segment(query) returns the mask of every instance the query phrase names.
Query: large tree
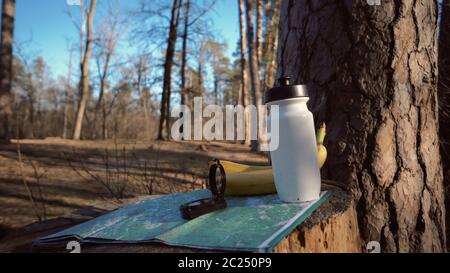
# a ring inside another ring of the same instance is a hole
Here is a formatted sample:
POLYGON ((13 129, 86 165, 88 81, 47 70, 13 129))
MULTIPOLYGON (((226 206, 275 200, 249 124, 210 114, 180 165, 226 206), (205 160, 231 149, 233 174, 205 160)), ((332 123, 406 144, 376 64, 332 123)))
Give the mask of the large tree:
POLYGON ((161 103, 161 113, 159 126, 158 133, 158 140, 164 140, 168 139, 169 128, 170 120, 170 105, 171 93, 172 71, 174 60, 176 46, 179 21, 182 1, 180 0, 173 0, 171 11, 171 13, 167 43, 166 53, 164 65, 163 88, 161 103))
POLYGON ((184 28, 182 38, 182 44, 181 71, 181 105, 186 105, 187 93, 187 79, 186 75, 187 57, 187 46, 189 34, 189 28, 190 22, 189 17, 191 5, 190 0, 186 0, 186 2, 184 6, 184 28))
POLYGON ((326 121, 329 128, 328 144, 330 156, 326 169, 326 175, 330 178, 347 184, 353 192, 356 200, 360 230, 365 241, 379 241, 385 251, 394 252, 445 252, 444 196, 441 161, 439 150, 437 100, 437 40, 438 4, 436 0, 400 1, 382 1, 381 5, 370 5, 364 0, 345 1, 325 0, 320 1, 294 0, 283 0, 280 25, 280 43, 278 57, 278 76, 285 75, 292 76, 295 83, 308 83, 310 87, 310 108, 314 111, 317 122, 326 121))
MULTIPOLYGON (((81 74, 79 86, 79 97, 78 108, 76 116, 74 131, 73 135, 73 139, 79 140, 81 136, 82 127, 88 101, 90 96, 89 83, 89 68, 90 60, 92 52, 93 40, 94 16, 96 5, 97 0, 91 0, 87 15, 87 35, 85 41, 85 46, 83 55, 81 63, 81 74)), ((84 10, 81 12, 84 13, 84 10)), ((81 23, 84 24, 84 22, 81 23)))
POLYGON ((280 12, 281 0, 266 0, 265 10, 266 14, 265 39, 263 54, 264 54, 263 58, 264 72, 263 86, 265 91, 272 88, 275 82, 276 66, 276 50, 278 46, 278 29, 280 17, 280 12))
POLYGON ((0 139, 8 141, 11 137, 10 128, 10 124, 12 116, 13 99, 12 88, 12 80, 13 50, 14 36, 13 34, 14 30, 15 8, 15 0, 3 0, 2 10, 1 29, 0 58, 0 122, 2 123, 0 127, 0 139))
MULTIPOLYGON (((440 132, 441 148, 443 159, 444 177, 444 181, 446 189, 446 200, 447 224, 450 219, 450 164, 449 160, 450 152, 450 126, 447 125, 450 124, 450 54, 449 56, 450 48, 450 0, 444 0, 442 3, 441 21, 439 37, 439 82, 438 86, 439 104, 440 132)), ((446 230, 449 230, 448 225, 446 230)))
MULTIPOLYGON (((241 70, 241 85, 240 104, 245 107, 250 104, 250 97, 248 75, 248 63, 247 54, 248 50, 247 43, 246 18, 246 13, 245 0, 237 0, 239 7, 239 14, 240 36, 240 54, 241 70)), ((245 124, 245 139, 244 143, 247 145, 250 145, 251 132, 250 129, 250 119, 247 114, 245 124)))
MULTIPOLYGON (((248 53, 250 66, 251 92, 253 105, 258 106, 262 103, 260 91, 259 63, 258 58, 258 48, 255 39, 255 7, 256 0, 246 0, 246 15, 247 33, 248 53)), ((252 140, 251 143, 252 151, 256 151, 258 147, 258 140, 252 140)))

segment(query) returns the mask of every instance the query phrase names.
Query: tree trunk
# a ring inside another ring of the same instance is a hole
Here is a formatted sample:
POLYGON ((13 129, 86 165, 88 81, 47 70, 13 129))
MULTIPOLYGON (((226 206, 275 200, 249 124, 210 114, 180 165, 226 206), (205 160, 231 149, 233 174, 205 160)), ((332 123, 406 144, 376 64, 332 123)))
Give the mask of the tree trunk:
MULTIPOLYGON (((187 105, 187 95, 186 76, 187 54, 187 47, 189 27, 189 20, 190 4, 190 0, 186 0, 185 6, 184 9, 184 28, 182 40, 181 73, 181 95, 180 93, 181 99, 180 97, 181 105, 187 105)), ((180 128, 180 134, 184 137, 183 132, 184 134, 184 128, 182 125, 180 128)))
POLYGON ((446 250, 444 194, 438 134, 436 50, 436 40, 438 9, 437 1, 385 1, 380 5, 370 5, 365 1, 344 2, 331 0, 317 1, 284 0, 282 6, 280 26, 280 45, 278 53, 278 76, 290 75, 295 83, 308 83, 310 87, 310 108, 314 111, 317 122, 326 121, 329 128, 327 144, 330 154, 325 173, 331 179, 349 184, 355 196, 360 230, 365 241, 379 241, 386 252, 441 252, 446 250))
POLYGON ((263 18, 264 14, 263 5, 263 0, 256 0, 257 4, 257 16, 256 23, 257 21, 256 28, 256 48, 258 63, 258 68, 260 68, 262 63, 263 51, 263 18))
POLYGON ((2 10, 1 29, 0 59, 0 121, 2 124, 0 127, 0 140, 9 141, 11 137, 10 126, 12 115, 13 100, 12 87, 12 72, 14 33, 15 5, 15 0, 3 0, 2 10))
POLYGON ((105 62, 102 69, 99 74, 100 82, 99 96, 95 107, 94 120, 92 124, 93 128, 92 135, 94 139, 97 139, 97 135, 96 131, 98 115, 101 109, 102 113, 103 125, 102 135, 102 139, 106 141, 106 132, 105 134, 106 126, 106 102, 104 101, 104 97, 106 86, 107 75, 108 75, 110 61, 113 53, 113 47, 108 47, 107 51, 106 56, 105 62))
POLYGON ((268 14, 266 21, 266 37, 264 53, 265 66, 264 71, 264 89, 267 90, 273 87, 275 83, 276 65, 276 50, 278 46, 278 29, 280 17, 280 12, 281 0, 266 0, 266 14, 268 14))
MULTIPOLYGON (((249 84, 248 79, 248 65, 247 54, 248 50, 247 45, 247 34, 245 24, 245 0, 238 0, 239 10, 240 35, 240 41, 241 63, 241 80, 242 84, 241 89, 241 102, 240 100, 241 105, 245 107, 250 104, 250 93, 248 89, 249 84)), ((251 144, 250 140, 251 136, 250 120, 247 114, 245 122, 245 140, 244 144, 249 145, 251 144)))
POLYGON ((187 54, 187 44, 189 32, 189 20, 190 4, 190 0, 186 0, 185 6, 184 9, 184 26, 182 46, 182 50, 181 71, 181 105, 186 105, 187 96, 186 85, 186 76, 187 54))
POLYGON ((198 76, 198 88, 197 95, 199 96, 203 96, 203 62, 203 58, 200 58, 198 64, 197 72, 198 76))
POLYGON ((89 64, 92 51, 93 37, 93 33, 94 15, 96 4, 96 0, 91 0, 87 18, 88 22, 87 27, 87 35, 85 51, 81 69, 80 90, 80 96, 78 106, 73 137, 74 140, 79 140, 81 136, 81 132, 85 113, 87 104, 89 99, 89 64))
POLYGON ((62 138, 67 140, 68 136, 67 137, 69 129, 68 126, 69 113, 72 103, 72 88, 71 86, 72 70, 73 52, 73 48, 70 48, 69 65, 68 71, 67 82, 65 97, 65 107, 64 111, 63 130, 62 138))
POLYGON ((171 19, 169 29, 169 33, 167 43, 167 47, 164 68, 163 90, 161 102, 161 112, 159 128, 158 133, 158 140, 166 140, 168 139, 170 119, 170 109, 171 87, 171 80, 173 61, 174 57, 177 38, 177 32, 180 14, 181 0, 173 0, 171 15, 171 19))
MULTIPOLYGON (((440 132, 441 154, 445 160, 443 160, 444 176, 444 183, 446 190, 446 223, 449 223, 450 219, 450 163, 448 159, 450 155, 450 127, 447 125, 450 124, 450 57, 448 53, 450 52, 450 0, 444 0, 442 4, 441 22, 439 38, 439 80, 438 91, 440 127, 440 132)), ((448 224, 447 226, 447 235, 450 234, 448 224)))
POLYGON ((218 105, 219 103, 219 80, 217 76, 215 74, 214 79, 213 86, 213 90, 215 105, 218 105))
MULTIPOLYGON (((252 97, 254 106, 258 106, 261 105, 260 87, 259 68, 258 64, 258 60, 255 41, 254 36, 254 0, 246 0, 247 27, 247 34, 249 49, 248 53, 250 62, 251 90, 252 97)), ((251 145, 252 151, 256 151, 258 148, 258 140, 252 140, 251 145)))
POLYGON ((107 127, 107 117, 108 117, 106 109, 106 104, 107 103, 103 102, 102 107, 102 139, 105 140, 108 138, 107 127))
POLYGON ((138 90, 140 102, 144 114, 145 130, 145 137, 147 138, 151 138, 150 133, 150 124, 149 126, 150 118, 148 104, 149 99, 148 98, 148 92, 149 94, 147 87, 143 87, 142 84, 144 78, 146 73, 147 73, 147 55, 143 55, 138 58, 140 59, 139 60, 137 66, 137 76, 136 89, 138 90))

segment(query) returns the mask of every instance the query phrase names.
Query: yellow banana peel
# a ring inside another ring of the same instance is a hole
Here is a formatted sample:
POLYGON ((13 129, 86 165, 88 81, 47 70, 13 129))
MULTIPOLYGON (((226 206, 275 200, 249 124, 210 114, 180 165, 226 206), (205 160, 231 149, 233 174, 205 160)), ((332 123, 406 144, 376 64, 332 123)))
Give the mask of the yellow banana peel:
POLYGON ((320 126, 320 127, 317 134, 317 144, 318 154, 317 154, 319 166, 321 168, 323 167, 326 161, 328 153, 326 147, 324 146, 324 142, 326 135, 326 124, 324 123, 323 122, 320 126))
POLYGON ((226 174, 237 174, 241 173, 257 171, 266 170, 271 170, 271 166, 256 166, 241 164, 229 161, 221 160, 220 161, 221 165, 223 166, 226 172, 226 174))
POLYGON ((225 194, 228 196, 243 196, 264 195, 276 193, 276 190, 274 182, 273 173, 271 168, 266 168, 268 169, 262 170, 251 171, 240 173, 226 173, 226 190, 225 194))
MULTIPOLYGON (((225 171, 227 185, 225 194, 228 196, 249 196, 273 194, 276 193, 273 172, 271 166, 254 166, 236 163, 224 160, 219 161, 225 171)), ((327 158, 327 150, 323 143, 326 135, 326 125, 322 122, 317 134, 317 148, 318 162, 321 169, 324 165, 327 158)), ((213 164, 218 161, 215 161, 210 163, 213 164)))

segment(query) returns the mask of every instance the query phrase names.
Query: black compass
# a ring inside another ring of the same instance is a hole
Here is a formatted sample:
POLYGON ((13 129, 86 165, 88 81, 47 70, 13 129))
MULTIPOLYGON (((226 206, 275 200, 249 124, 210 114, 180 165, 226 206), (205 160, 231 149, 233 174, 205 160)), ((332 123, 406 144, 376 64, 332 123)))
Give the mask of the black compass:
POLYGON ((183 218, 187 220, 191 220, 206 214, 216 211, 224 209, 228 206, 225 199, 226 181, 225 171, 219 160, 214 160, 211 164, 209 172, 208 186, 213 196, 212 198, 207 198, 198 200, 185 204, 180 207, 181 214, 183 218))

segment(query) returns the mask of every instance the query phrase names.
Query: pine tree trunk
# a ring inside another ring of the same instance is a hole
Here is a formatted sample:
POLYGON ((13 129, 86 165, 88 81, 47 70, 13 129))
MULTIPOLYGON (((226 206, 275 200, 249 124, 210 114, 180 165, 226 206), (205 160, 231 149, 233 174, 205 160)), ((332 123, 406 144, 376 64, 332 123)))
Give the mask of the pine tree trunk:
MULTIPOLYGON (((241 95, 241 99, 240 104, 245 107, 250 104, 250 93, 248 89, 249 84, 248 79, 248 65, 247 54, 248 50, 247 43, 247 35, 245 21, 245 0, 238 0, 239 10, 240 35, 240 41, 241 63, 241 95)), ((250 119, 247 114, 245 124, 245 140, 244 145, 250 145, 251 132, 250 123, 250 119)))
POLYGON ((158 134, 158 140, 167 140, 168 138, 170 118, 170 109, 171 87, 171 78, 177 38, 177 34, 180 12, 181 0, 173 0, 170 25, 169 30, 164 68, 163 90, 161 102, 161 113, 158 134))
POLYGON ((266 14, 268 14, 266 24, 266 39, 264 53, 265 57, 264 58, 265 62, 264 73, 264 89, 267 90, 273 87, 275 83, 276 65, 276 50, 278 46, 278 29, 280 17, 280 12, 281 0, 266 0, 266 14))
MULTIPOLYGON (((450 154, 450 126, 447 125, 450 124, 450 54, 449 56, 450 48, 450 0, 443 0, 442 5, 441 21, 439 39, 439 82, 438 89, 439 107, 441 153, 443 157, 444 181, 446 196, 446 222, 449 223, 450 219, 450 164, 449 160, 450 154)), ((450 234, 448 224, 447 226, 447 235, 450 234)))
POLYGON ((186 105, 187 96, 186 85, 186 76, 187 54, 187 44, 189 32, 189 20, 190 4, 190 0, 186 0, 185 6, 184 9, 184 26, 182 46, 182 50, 181 71, 181 105, 186 105))
MULTIPOLYGON (((180 99, 181 105, 187 105, 187 91, 186 76, 187 54, 187 46, 189 31, 189 22, 190 4, 190 0, 186 0, 186 2, 184 8, 184 29, 182 38, 181 67, 181 91, 180 95, 181 97, 180 99)), ((180 133, 183 137, 184 139, 184 128, 182 125, 180 128, 180 133)))
POLYGON ((12 118, 13 106, 12 81, 12 68, 13 56, 14 30, 15 8, 15 0, 3 0, 2 10, 1 27, 0 61, 0 122, 2 123, 0 126, 0 140, 9 141, 11 137, 10 124, 12 118))
MULTIPOLYGON (((257 53, 257 48, 254 35, 255 30, 254 15, 254 0, 246 0, 247 30, 247 37, 249 49, 248 53, 250 62, 251 93, 254 106, 258 106, 261 105, 260 82, 259 73, 259 69, 257 53)), ((258 140, 252 140, 251 145, 252 151, 256 151, 258 147, 258 140)))
POLYGON ((262 63, 263 51, 263 18, 264 14, 263 5, 263 0, 256 0, 257 4, 256 11, 257 9, 257 16, 256 23, 257 21, 256 28, 256 48, 258 63, 258 68, 260 68, 262 63))
POLYGON ((315 112, 316 122, 326 121, 330 130, 326 144, 329 149, 329 159, 325 172, 328 178, 350 185, 355 196, 360 230, 365 241, 379 241, 384 251, 393 252, 441 252, 446 250, 444 193, 438 134, 437 89, 437 43, 436 39, 438 10, 437 1, 422 0, 414 1, 382 1, 381 5, 370 5, 364 0, 349 2, 329 0, 313 1, 283 0, 280 25, 280 45, 278 53, 278 76, 290 75, 296 83, 308 83, 310 87, 310 108, 315 112))
POLYGON ((90 6, 88 11, 87 36, 85 49, 84 56, 82 63, 81 75, 80 86, 80 96, 76 118, 73 139, 78 141, 81 137, 82 127, 87 105, 89 98, 90 94, 89 85, 89 67, 90 59, 92 51, 93 39, 93 33, 94 15, 96 4, 96 0, 91 0, 90 6))

